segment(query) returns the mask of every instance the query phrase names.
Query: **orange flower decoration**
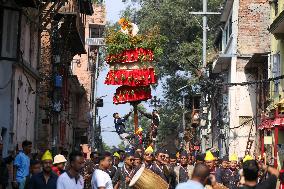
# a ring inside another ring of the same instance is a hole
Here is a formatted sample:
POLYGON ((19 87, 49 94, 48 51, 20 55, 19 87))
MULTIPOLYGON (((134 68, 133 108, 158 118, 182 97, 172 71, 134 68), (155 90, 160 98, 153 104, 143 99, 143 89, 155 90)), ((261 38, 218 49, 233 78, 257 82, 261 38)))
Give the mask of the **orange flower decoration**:
POLYGON ((128 28, 129 24, 128 20, 124 19, 126 18, 121 18, 118 22, 122 29, 125 30, 128 28))

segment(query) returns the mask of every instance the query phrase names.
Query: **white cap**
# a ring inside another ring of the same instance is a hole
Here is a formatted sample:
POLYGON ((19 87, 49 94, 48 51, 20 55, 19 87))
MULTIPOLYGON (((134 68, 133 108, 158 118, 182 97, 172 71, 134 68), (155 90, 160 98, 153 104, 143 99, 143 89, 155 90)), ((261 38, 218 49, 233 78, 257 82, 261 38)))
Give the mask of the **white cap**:
POLYGON ((64 156, 60 154, 58 156, 57 154, 54 158, 54 160, 53 164, 56 164, 63 163, 67 162, 66 158, 64 156))

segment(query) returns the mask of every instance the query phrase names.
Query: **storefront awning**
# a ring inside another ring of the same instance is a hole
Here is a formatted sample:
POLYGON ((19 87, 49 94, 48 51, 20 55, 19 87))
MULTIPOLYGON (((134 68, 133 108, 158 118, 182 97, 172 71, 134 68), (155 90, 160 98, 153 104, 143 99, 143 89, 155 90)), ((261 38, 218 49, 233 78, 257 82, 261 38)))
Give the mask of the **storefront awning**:
POLYGON ((279 126, 284 127, 284 118, 276 118, 273 122, 273 126, 279 126))
POLYGON ((258 127, 259 130, 270 129, 271 129, 275 126, 273 124, 274 120, 268 119, 263 121, 262 121, 260 125, 258 127))
POLYGON ((262 122, 258 127, 259 130, 269 129, 273 129, 275 127, 284 127, 284 118, 280 117, 281 118, 269 119, 262 121, 262 122))

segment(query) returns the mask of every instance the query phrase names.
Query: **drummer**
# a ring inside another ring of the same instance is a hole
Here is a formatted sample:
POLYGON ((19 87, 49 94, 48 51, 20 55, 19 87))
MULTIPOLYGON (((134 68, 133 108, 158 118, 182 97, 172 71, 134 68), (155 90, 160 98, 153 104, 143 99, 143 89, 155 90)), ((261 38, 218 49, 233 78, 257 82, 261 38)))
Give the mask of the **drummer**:
POLYGON ((122 168, 118 168, 112 180, 114 187, 114 189, 129 189, 129 185, 130 181, 134 174, 134 157, 132 152, 129 152, 125 154, 124 166, 122 168))
POLYGON ((153 149, 150 145, 145 151, 143 158, 143 164, 144 164, 146 168, 151 169, 153 164, 153 149))
POLYGON ((168 182, 168 172, 169 172, 166 166, 164 165, 166 164, 165 159, 165 154, 167 153, 165 149, 159 149, 155 154, 155 159, 156 161, 154 162, 152 167, 151 168, 152 171, 158 175, 164 180, 167 182, 168 182))

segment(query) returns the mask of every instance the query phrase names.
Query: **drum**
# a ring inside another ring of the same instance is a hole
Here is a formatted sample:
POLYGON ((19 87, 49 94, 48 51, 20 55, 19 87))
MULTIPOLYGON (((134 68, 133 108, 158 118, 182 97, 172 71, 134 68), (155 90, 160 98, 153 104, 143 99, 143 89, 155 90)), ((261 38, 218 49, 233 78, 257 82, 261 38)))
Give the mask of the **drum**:
POLYGON ((133 177, 129 185, 131 187, 134 189, 168 189, 169 187, 169 186, 166 181, 165 181, 159 176, 150 170, 142 166, 133 177))

